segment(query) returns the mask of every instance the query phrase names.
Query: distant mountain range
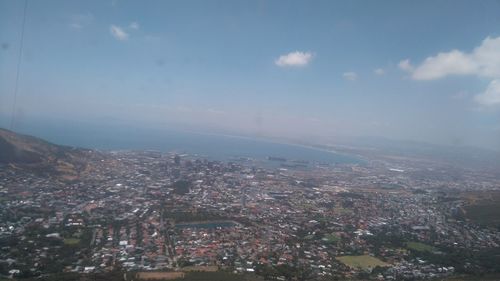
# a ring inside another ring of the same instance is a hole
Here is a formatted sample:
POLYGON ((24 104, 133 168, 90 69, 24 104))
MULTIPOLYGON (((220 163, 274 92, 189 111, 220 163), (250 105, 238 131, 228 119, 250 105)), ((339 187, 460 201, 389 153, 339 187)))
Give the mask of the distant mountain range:
POLYGON ((38 138, 20 134, 4 129, 0 129, 0 164, 8 165, 15 168, 26 169, 38 173, 49 175, 55 175, 67 180, 76 179, 81 172, 85 170, 90 151, 79 148, 75 148, 53 144, 38 138))
POLYGON ((355 137, 351 138, 346 138, 333 141, 329 144, 314 144, 315 147, 331 150, 343 153, 360 155, 371 159, 400 157, 403 158, 424 160, 443 163, 454 166, 469 169, 477 170, 492 171, 498 174, 500 170, 500 152, 492 150, 469 146, 457 146, 432 144, 423 142, 395 140, 379 137, 355 137))

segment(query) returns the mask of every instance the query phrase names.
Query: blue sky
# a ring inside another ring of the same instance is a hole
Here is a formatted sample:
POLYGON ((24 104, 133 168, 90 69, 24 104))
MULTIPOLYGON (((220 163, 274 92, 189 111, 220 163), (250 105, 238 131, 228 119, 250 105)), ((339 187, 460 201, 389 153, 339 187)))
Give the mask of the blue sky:
MULTIPOLYGON (((21 65, 15 128, 21 129, 33 120, 85 121, 94 124, 117 121, 159 128, 171 126, 238 134, 331 140, 338 136, 380 136, 448 144, 476 145, 500 150, 500 12, 500 2, 496 1, 135 1, 39 1, 29 0, 21 65)), ((12 109, 24 1, 0 0, 0 126, 8 127, 12 109)))

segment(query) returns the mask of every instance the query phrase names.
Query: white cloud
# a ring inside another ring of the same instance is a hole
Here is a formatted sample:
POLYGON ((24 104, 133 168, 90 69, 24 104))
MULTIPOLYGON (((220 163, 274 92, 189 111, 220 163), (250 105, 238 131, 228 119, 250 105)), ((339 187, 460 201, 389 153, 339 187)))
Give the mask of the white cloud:
POLYGON ((482 93, 475 96, 474 99, 478 104, 485 106, 493 106, 500 105, 500 79, 496 79, 492 81, 491 81, 488 86, 486 90, 482 93))
POLYGON ((442 78, 449 75, 459 75, 474 74, 476 71, 476 63, 472 58, 457 50, 453 50, 446 53, 440 53, 433 57, 429 57, 419 66, 415 69, 411 77, 416 80, 432 80, 442 78))
POLYGON ((377 75, 381 76, 385 74, 385 73, 384 69, 380 68, 378 68, 374 70, 374 73, 377 75))
POLYGON ((313 56, 313 54, 309 52, 305 52, 295 51, 297 52, 292 52, 285 55, 280 56, 279 58, 275 60, 275 64, 278 66, 283 67, 291 67, 304 66, 308 64, 312 60, 313 56))
POLYGON ((353 81, 357 80, 358 76, 355 72, 344 72, 346 73, 342 73, 344 74, 342 75, 344 79, 351 81, 353 81))
POLYGON ((128 39, 129 35, 129 34, 124 31, 121 27, 115 25, 111 25, 110 27, 110 31, 111 35, 117 39, 118 40, 123 41, 128 39))
POLYGON ((458 50, 452 50, 448 52, 443 52, 425 59, 422 64, 415 68, 411 78, 418 80, 432 80, 442 78, 451 75, 474 75, 483 77, 494 78, 500 77, 500 37, 494 38, 488 37, 482 41, 481 45, 475 48, 472 52, 468 53, 458 50))
POLYGON ((421 64, 414 68, 407 68, 404 66, 411 66, 408 60, 400 62, 400 68, 411 72, 412 79, 417 80, 434 80, 454 75, 469 75, 492 79, 487 88, 484 92, 474 96, 474 101, 482 106, 491 106, 500 105, 500 37, 493 38, 487 37, 475 48, 470 52, 466 52, 455 49, 448 52, 441 52, 436 55, 426 58, 421 64))
POLYGON ((413 66, 411 64, 409 59, 405 59, 405 60, 400 61, 398 65, 398 66, 401 70, 409 72, 413 71, 413 66))
POLYGON ((129 26, 129 28, 133 29, 134 30, 138 30, 140 27, 139 23, 137 22, 131 22, 129 26))

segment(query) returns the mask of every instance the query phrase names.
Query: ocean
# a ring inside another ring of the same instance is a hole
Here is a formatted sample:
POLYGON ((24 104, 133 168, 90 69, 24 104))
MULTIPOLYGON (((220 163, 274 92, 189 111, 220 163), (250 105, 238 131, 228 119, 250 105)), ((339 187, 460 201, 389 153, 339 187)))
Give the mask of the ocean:
POLYGON ((288 163, 307 162, 311 164, 317 164, 362 163, 360 159, 354 156, 341 154, 304 146, 277 142, 263 139, 191 132, 176 130, 159 130, 119 126, 113 127, 67 126, 48 126, 40 127, 25 127, 20 132, 36 136, 57 144, 103 150, 153 150, 165 152, 173 152, 223 161, 245 158, 269 162, 276 161, 267 161, 269 157, 285 158, 288 163))

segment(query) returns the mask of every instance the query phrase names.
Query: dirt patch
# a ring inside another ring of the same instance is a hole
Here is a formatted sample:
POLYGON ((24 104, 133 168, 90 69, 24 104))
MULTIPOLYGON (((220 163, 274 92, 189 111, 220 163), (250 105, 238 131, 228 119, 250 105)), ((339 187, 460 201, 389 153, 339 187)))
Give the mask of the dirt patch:
POLYGON ((183 272, 140 272, 135 276, 140 280, 171 280, 185 277, 185 273, 183 272))

